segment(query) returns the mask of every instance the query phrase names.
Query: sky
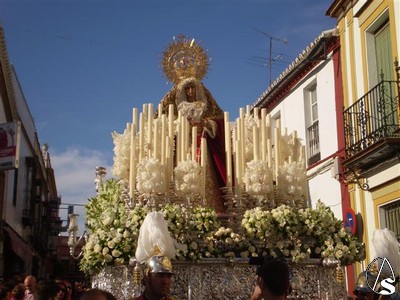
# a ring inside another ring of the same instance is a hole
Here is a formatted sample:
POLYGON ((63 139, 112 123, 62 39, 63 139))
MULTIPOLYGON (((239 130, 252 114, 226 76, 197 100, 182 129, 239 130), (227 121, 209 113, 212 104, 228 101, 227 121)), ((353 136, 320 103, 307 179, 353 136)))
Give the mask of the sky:
MULTIPOLYGON (((204 82, 224 111, 229 111, 232 121, 238 114, 239 108, 254 103, 276 77, 321 33, 336 26, 336 20, 324 15, 334 0, 103 0, 0 0, 0 22, 4 30, 9 58, 16 72, 27 103, 34 119, 40 144, 48 144, 56 179, 57 189, 64 203, 78 204, 74 211, 80 214, 81 230, 84 218, 84 205, 95 193, 95 166, 105 166, 108 171, 107 177, 112 177, 113 150, 112 131, 122 132, 132 117, 132 108, 141 108, 143 103, 153 103, 155 107, 172 86, 163 75, 161 65, 162 53, 179 33, 194 39, 206 50, 210 60, 210 66, 204 82)), ((66 209, 60 213, 62 219, 66 219, 66 209)))

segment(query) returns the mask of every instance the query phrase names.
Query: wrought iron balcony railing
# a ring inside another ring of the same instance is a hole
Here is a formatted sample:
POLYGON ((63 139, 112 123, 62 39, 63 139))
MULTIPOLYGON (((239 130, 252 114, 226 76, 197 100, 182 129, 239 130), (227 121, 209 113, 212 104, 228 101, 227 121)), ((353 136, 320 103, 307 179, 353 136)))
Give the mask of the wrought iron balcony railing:
POLYGON ((345 136, 346 154, 346 159, 351 158, 380 141, 387 138, 396 137, 400 137, 399 114, 399 82, 382 80, 366 94, 343 112, 345 136))

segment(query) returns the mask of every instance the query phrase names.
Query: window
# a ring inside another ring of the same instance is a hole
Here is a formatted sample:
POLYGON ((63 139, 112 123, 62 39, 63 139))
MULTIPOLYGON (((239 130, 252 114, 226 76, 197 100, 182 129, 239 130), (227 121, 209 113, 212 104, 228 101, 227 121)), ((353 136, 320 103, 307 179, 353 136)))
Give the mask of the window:
POLYGON ((376 64, 377 71, 379 75, 383 74, 385 80, 393 80, 393 65, 391 49, 391 42, 389 25, 390 24, 386 23, 374 33, 375 44, 376 64))
POLYGON ((320 154, 319 131, 318 111, 317 90, 317 86, 315 82, 308 87, 304 91, 306 111, 307 133, 307 146, 308 162, 308 166, 320 160, 321 155, 320 154))
POLYGON ((381 210, 382 214, 381 215, 382 221, 381 228, 387 228, 394 232, 398 241, 400 242, 400 200, 396 200, 398 201, 393 202, 382 207, 381 210))
POLYGON ((311 119, 312 123, 318 122, 318 109, 317 96, 316 87, 315 85, 311 91, 310 89, 310 94, 311 112, 311 119))

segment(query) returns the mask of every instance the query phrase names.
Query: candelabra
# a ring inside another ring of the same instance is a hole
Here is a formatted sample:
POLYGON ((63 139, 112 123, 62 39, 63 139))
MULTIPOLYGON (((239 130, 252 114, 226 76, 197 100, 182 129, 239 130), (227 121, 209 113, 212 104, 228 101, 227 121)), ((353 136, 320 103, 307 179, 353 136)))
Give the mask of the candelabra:
POLYGON ((77 217, 80 215, 76 214, 69 214, 69 219, 70 221, 68 229, 69 237, 68 241, 68 245, 70 249, 70 254, 74 259, 78 259, 82 256, 83 252, 82 249, 77 256, 76 254, 75 256, 76 249, 82 240, 86 242, 87 236, 87 234, 86 229, 80 237, 77 236, 78 230, 77 217))

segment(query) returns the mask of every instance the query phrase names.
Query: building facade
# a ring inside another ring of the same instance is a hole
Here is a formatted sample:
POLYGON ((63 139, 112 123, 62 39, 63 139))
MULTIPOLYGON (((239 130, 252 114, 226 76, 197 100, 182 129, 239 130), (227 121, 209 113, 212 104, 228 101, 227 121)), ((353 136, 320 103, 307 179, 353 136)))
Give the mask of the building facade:
MULTIPOLYGON (((350 195, 346 184, 340 177, 340 163, 345 157, 344 144, 345 146, 343 119, 343 103, 340 41, 337 28, 322 32, 268 88, 259 98, 253 106, 267 109, 267 112, 271 114, 275 124, 279 120, 282 128, 286 128, 290 131, 296 131, 305 146, 307 173, 309 206, 315 207, 317 201, 321 201, 330 208, 338 219, 344 219, 346 212, 350 210, 350 195)), ((353 286, 354 268, 350 266, 345 269, 349 279, 348 286, 353 286)))
POLYGON ((351 206, 358 217, 358 230, 362 235, 366 245, 366 258, 363 264, 357 264, 357 272, 363 271, 375 257, 373 245, 371 239, 374 229, 390 228, 400 241, 400 124, 399 87, 400 71, 398 64, 400 53, 400 2, 396 0, 354 1, 338 0, 333 2, 326 14, 337 19, 341 48, 342 63, 344 108, 343 117, 345 133, 345 156, 341 162, 341 178, 348 183, 351 206))
POLYGON ((14 70, 9 61, 3 29, 0 27, 0 129, 9 128, 5 132, 1 132, 0 155, 0 163, 8 153, 10 141, 11 139, 15 146, 14 152, 15 164, 4 163, 0 164, 0 276, 6 278, 16 275, 23 276, 29 274, 45 278, 51 274, 56 254, 56 240, 60 223, 58 215, 58 210, 60 199, 57 194, 54 172, 51 166, 47 145, 40 146, 35 125, 14 70))

